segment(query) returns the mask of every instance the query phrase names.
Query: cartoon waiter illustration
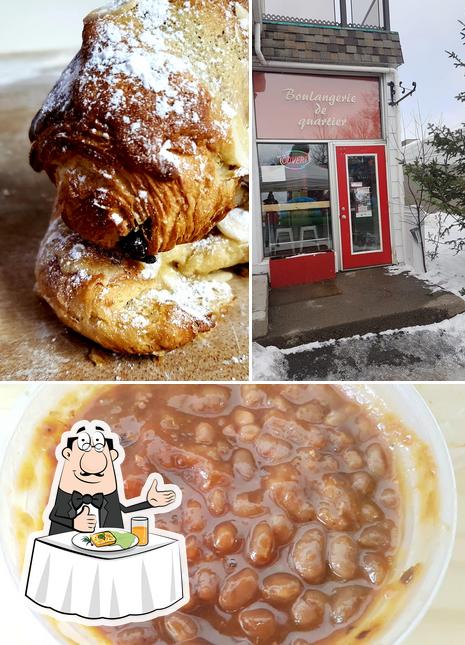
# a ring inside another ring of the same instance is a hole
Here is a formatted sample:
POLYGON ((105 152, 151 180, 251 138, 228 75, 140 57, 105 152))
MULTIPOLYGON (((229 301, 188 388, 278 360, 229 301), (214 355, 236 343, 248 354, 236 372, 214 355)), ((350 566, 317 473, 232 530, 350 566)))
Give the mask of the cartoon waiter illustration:
POLYGON ((57 465, 48 504, 44 512, 44 528, 42 532, 30 534, 23 576, 24 594, 33 609, 60 619, 89 624, 118 625, 167 615, 187 604, 190 594, 185 540, 183 535, 157 528, 151 517, 132 517, 130 531, 125 527, 124 514, 143 512, 148 516, 173 510, 181 504, 182 496, 178 486, 165 484, 160 474, 150 473, 139 497, 129 500, 125 499, 121 466, 126 455, 118 437, 102 420, 82 420, 74 424, 69 432, 64 433, 56 450, 57 465))
POLYGON ((63 460, 54 505, 49 517, 50 521, 49 535, 52 535, 68 531, 93 532, 97 525, 101 529, 107 527, 124 528, 122 513, 131 513, 154 508, 158 509, 174 505, 179 488, 163 486, 163 490, 157 489, 163 484, 160 476, 153 479, 146 496, 146 500, 126 506, 121 503, 116 472, 121 467, 117 460, 121 455, 114 445, 115 441, 108 425, 101 421, 80 421, 74 424, 66 439, 66 444, 61 453, 63 460))

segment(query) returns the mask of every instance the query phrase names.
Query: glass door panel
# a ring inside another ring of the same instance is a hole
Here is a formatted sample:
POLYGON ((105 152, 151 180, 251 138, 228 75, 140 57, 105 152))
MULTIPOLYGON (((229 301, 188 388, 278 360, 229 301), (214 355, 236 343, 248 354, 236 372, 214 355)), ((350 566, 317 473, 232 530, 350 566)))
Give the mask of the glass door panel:
POLYGON ((390 232, 390 220, 387 185, 385 146, 349 146, 351 147, 336 147, 339 202, 339 214, 341 238, 342 268, 349 269, 391 264, 392 258, 390 232))
POLYGON ((350 199, 350 209, 352 244, 352 253, 358 253, 381 250, 380 218, 378 194, 377 179, 376 155, 361 155, 355 156, 349 155, 347 159, 348 177, 348 184, 350 199))

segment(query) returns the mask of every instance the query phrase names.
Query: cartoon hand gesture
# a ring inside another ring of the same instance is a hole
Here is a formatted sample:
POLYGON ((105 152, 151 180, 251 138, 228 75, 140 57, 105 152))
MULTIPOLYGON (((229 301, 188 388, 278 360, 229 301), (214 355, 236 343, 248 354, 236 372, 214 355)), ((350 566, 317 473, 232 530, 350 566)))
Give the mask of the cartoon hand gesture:
POLYGON ((161 491, 157 489, 159 482, 155 478, 148 492, 147 496, 147 500, 152 507, 163 507, 168 505, 172 503, 176 500, 176 493, 173 489, 169 489, 161 491))
POLYGON ((83 532, 93 532, 95 529, 97 521, 96 515, 91 514, 89 506, 84 505, 79 513, 74 520, 73 526, 76 531, 83 532))

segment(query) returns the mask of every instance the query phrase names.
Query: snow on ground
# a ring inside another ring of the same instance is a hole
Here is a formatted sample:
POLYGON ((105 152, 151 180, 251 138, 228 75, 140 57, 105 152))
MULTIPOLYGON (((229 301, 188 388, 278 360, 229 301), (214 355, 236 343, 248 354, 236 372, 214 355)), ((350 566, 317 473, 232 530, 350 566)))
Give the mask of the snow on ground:
POLYGON ((276 381, 287 380, 288 365, 283 351, 275 347, 263 347, 257 343, 253 343, 253 379, 260 381, 276 381))
POLYGON ((385 332, 321 343, 314 347, 302 347, 284 352, 287 363, 287 380, 371 380, 376 381, 421 380, 465 380, 465 313, 450 320, 435 324, 385 332))
MULTIPOLYGON (((253 379, 259 380, 465 380, 465 313, 451 319, 430 325, 413 327, 323 342, 316 342, 284 350, 273 347, 262 347, 255 343, 253 347, 253 379)), ((465 299, 465 252, 456 255, 450 246, 441 243, 438 257, 428 262, 428 270, 426 274, 417 273, 407 266, 394 267, 392 271, 410 271, 418 278, 448 290, 465 299)), ((437 218, 433 215, 427 220, 426 237, 436 232, 437 218)), ((458 232, 454 230, 449 233, 449 239, 453 239, 458 232)), ((431 246, 431 242, 427 242, 427 248, 431 246)))
MULTIPOLYGON (((391 267, 390 272, 394 273, 409 272, 419 279, 443 288, 451 292, 460 297, 465 298, 465 251, 457 254, 451 246, 444 243, 440 245, 438 257, 434 260, 427 260, 427 266, 428 270, 426 274, 416 272, 410 267, 406 265, 400 265, 391 267)), ((426 250, 432 249, 433 243, 429 240, 437 234, 437 215, 430 215, 425 224, 426 250)), ((445 237, 444 242, 451 241, 457 238, 458 230, 454 229, 445 237)))

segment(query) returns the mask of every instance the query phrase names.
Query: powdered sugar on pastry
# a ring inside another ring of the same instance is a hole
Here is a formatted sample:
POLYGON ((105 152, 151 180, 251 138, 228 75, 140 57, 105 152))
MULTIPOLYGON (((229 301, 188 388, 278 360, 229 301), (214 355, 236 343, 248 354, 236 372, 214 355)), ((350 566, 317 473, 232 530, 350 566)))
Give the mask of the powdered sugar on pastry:
POLYGON ((161 262, 157 261, 156 263, 152 264, 145 264, 141 263, 142 268, 137 276, 145 280, 153 280, 158 274, 161 266, 161 262))
MULTIPOLYGON (((52 112, 63 112, 76 101, 83 104, 86 113, 101 113, 92 130, 101 136, 111 138, 111 134, 106 128, 118 117, 130 126, 124 134, 134 142, 133 150, 139 146, 143 152, 142 162, 152 157, 153 162, 166 139, 161 129, 158 143, 146 135, 147 131, 137 119, 134 108, 136 103, 147 105, 147 92, 151 93, 150 111, 161 120, 169 117, 171 124, 176 123, 178 132, 190 130, 190 136, 194 141, 203 139, 207 122, 218 131, 210 134, 210 143, 231 137, 241 119, 247 130, 245 109, 238 113, 238 88, 220 71, 224 65, 224 58, 243 49, 242 63, 243 71, 247 71, 247 29, 239 37, 235 31, 248 14, 240 3, 227 0, 188 0, 183 3, 176 0, 120 0, 89 14, 85 21, 83 48, 64 72, 42 108, 42 119, 52 112), (194 15, 196 11, 208 12, 210 2, 212 29, 223 11, 223 33, 221 41, 216 41, 214 31, 208 39, 203 22, 197 23, 194 15), (128 83, 132 88, 131 96, 123 89, 128 83), (239 38, 243 43, 237 47, 233 44, 239 38), (104 86, 99 86, 102 78, 105 82, 104 86), (149 140, 150 146, 143 146, 149 140)), ((230 165, 243 166, 242 150, 235 162, 228 158, 230 165)), ((227 144, 227 154, 231 155, 231 145, 227 144)))
POLYGON ((110 217, 115 224, 118 225, 123 222, 123 219, 118 213, 114 212, 115 213, 111 213, 110 217))
POLYGON ((218 281, 211 281, 199 278, 195 279, 191 279, 173 273, 164 276, 164 283, 167 288, 150 290, 147 294, 148 297, 159 303, 174 303, 186 313, 196 318, 200 318, 207 321, 213 311, 217 310, 231 301, 231 289, 229 285, 218 281))
MULTIPOLYGON (((166 0, 152 2, 139 0, 136 13, 142 27, 137 38, 133 27, 120 26, 110 21, 103 21, 98 30, 98 38, 92 47, 91 54, 84 67, 81 85, 88 83, 93 76, 105 74, 111 85, 115 84, 115 91, 110 101, 110 106, 115 109, 124 107, 126 96, 117 89, 118 80, 122 78, 138 79, 145 88, 156 93, 155 108, 160 117, 165 117, 172 111, 180 118, 187 113, 186 99, 192 97, 187 91, 198 93, 198 86, 188 79, 175 86, 172 82, 172 75, 188 71, 188 61, 170 52, 167 35, 172 33, 172 28, 161 29, 162 25, 170 18, 170 3, 166 0)), ((135 134, 141 129, 141 122, 132 122, 130 131, 135 134)))
POLYGON ((147 327, 150 323, 149 319, 139 314, 132 315, 129 310, 122 312, 121 316, 121 320, 125 323, 137 329, 142 329, 147 327))

